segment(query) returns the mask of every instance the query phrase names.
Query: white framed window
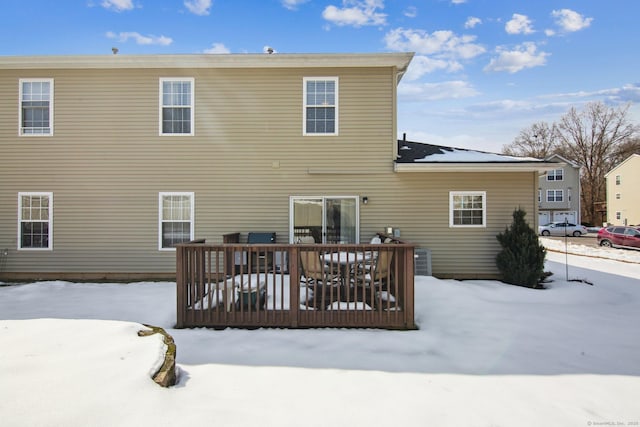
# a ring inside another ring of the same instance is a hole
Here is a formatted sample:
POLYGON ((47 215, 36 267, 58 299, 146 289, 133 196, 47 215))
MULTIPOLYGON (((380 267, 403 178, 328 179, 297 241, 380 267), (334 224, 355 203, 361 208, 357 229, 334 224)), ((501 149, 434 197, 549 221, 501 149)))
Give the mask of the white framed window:
POLYGON ((303 77, 303 135, 338 135, 338 77, 303 77))
POLYGON ((616 219, 619 220, 621 219, 621 212, 617 211, 616 214, 616 219))
POLYGON ((450 227, 486 227, 486 191, 453 191, 449 193, 450 197, 450 205, 449 209, 450 215, 449 221, 450 227))
POLYGON ((50 78, 46 79, 38 78, 25 78, 19 80, 19 135, 24 136, 49 136, 53 134, 53 99, 54 81, 50 78))
POLYGON ((615 183, 616 185, 620 185, 621 183, 621 175, 616 175, 615 178, 615 183))
POLYGON ((564 198, 563 190, 547 190, 547 202, 561 202, 565 199, 564 198))
POLYGON ((563 169, 557 169, 555 170, 549 171, 547 174, 547 181, 562 181, 563 179, 563 169))
POLYGON ((190 241, 194 239, 194 192, 159 192, 159 250, 174 250, 176 244, 190 241))
POLYGON ((18 192, 18 250, 53 250, 53 192, 18 192))
POLYGON ((160 78, 160 106, 159 119, 160 135, 194 135, 194 90, 195 82, 193 78, 160 78))
POLYGON ((616 196, 615 194, 616 199, 619 199, 617 200, 621 199, 621 193, 616 193, 616 196))

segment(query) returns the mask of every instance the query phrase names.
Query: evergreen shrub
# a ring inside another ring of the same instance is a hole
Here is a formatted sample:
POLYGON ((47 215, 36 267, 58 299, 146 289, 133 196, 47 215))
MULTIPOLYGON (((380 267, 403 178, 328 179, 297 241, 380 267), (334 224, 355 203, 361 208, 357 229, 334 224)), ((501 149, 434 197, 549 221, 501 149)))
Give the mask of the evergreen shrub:
POLYGON ((526 212, 519 207, 513 213, 513 220, 512 224, 496 236, 502 248, 496 257, 496 264, 503 277, 504 282, 511 284, 533 288, 543 288, 542 282, 548 276, 544 272, 544 265, 546 250, 539 242, 538 235, 525 220, 526 212))

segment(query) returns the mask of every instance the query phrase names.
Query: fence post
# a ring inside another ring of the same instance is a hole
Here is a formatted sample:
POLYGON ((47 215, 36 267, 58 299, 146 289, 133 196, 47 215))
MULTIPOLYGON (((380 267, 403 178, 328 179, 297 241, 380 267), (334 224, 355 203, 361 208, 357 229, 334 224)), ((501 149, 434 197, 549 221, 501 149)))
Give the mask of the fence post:
POLYGON ((415 261, 414 256, 415 246, 411 245, 412 246, 406 246, 404 250, 405 254, 404 258, 405 260, 405 274, 404 272, 405 280, 405 305, 404 310, 405 316, 405 328, 416 329, 414 314, 415 308, 415 274, 414 263, 415 261), (409 301, 408 305, 406 301, 409 301))
POLYGON ((289 262, 290 294, 289 298, 290 321, 291 327, 297 328, 299 324, 299 317, 300 309, 299 311, 300 299, 300 272, 299 267, 300 253, 299 246, 295 245, 290 245, 288 249, 289 251, 289 262))
POLYGON ((185 247, 179 244, 176 250, 176 285, 177 317, 176 328, 184 328, 185 312, 185 301, 184 294, 185 296, 184 269, 184 253, 185 247))

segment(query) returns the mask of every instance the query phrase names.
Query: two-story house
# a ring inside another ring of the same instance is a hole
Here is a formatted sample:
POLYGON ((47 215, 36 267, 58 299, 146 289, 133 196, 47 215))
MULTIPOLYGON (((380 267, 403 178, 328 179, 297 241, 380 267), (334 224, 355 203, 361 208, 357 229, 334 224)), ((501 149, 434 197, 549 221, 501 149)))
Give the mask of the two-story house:
POLYGON ((637 188, 640 188, 640 154, 633 154, 605 175, 606 183, 607 213, 607 223, 615 225, 640 225, 640 193, 637 188))
POLYGON ((557 154, 550 156, 545 160, 552 162, 557 162, 558 166, 554 169, 548 171, 539 177, 538 199, 539 209, 538 216, 539 224, 546 224, 552 222, 566 222, 577 224, 581 224, 581 206, 580 165, 576 164, 557 154))
POLYGON ((356 243, 369 241, 374 234, 391 226, 402 238, 432 250, 433 274, 442 277, 496 277, 495 255, 500 248, 494 236, 511 223, 513 210, 521 206, 536 219, 538 174, 549 165, 545 162, 526 160, 505 164, 457 159, 396 167, 398 154, 396 131, 397 86, 412 58, 411 52, 382 54, 146 55, 0 57, 0 280, 36 278, 127 279, 175 276, 175 244, 201 237, 218 244, 226 232, 275 231, 279 243, 294 243, 297 235, 310 233, 323 243, 356 243))

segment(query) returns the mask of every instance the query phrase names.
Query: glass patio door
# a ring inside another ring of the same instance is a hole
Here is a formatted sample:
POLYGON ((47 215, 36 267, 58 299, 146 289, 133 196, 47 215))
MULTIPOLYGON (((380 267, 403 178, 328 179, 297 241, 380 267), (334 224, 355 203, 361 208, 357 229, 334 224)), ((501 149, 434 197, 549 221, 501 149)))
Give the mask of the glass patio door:
POLYGON ((293 244, 310 236, 317 243, 357 243, 359 239, 359 224, 358 197, 348 196, 344 197, 339 196, 335 197, 292 197, 290 203, 291 226, 290 239, 293 244))

